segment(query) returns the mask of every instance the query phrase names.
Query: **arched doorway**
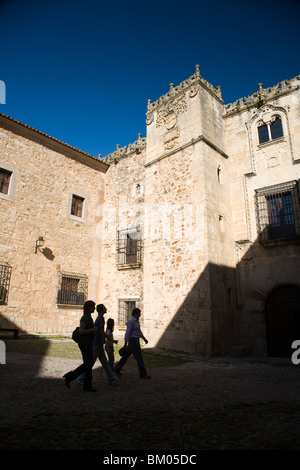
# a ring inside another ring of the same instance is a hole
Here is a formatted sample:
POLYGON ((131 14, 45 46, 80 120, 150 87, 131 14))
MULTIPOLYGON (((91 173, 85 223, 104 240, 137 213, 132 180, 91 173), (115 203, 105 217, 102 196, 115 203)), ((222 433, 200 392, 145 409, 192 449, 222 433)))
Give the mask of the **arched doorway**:
POLYGON ((266 319, 267 345, 268 355, 276 357, 291 357, 293 351, 291 348, 292 342, 297 339, 300 340, 300 287, 295 285, 283 285, 273 290, 267 298, 265 307, 266 319))

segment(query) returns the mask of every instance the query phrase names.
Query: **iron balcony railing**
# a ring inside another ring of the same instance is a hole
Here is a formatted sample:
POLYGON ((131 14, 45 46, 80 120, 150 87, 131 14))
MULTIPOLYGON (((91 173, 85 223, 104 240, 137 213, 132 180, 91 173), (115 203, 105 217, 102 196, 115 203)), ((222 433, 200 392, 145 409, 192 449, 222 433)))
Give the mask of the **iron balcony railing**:
POLYGON ((10 283, 12 267, 7 263, 5 261, 4 263, 0 263, 0 304, 7 304, 8 300, 8 295, 10 283))
POLYGON ((57 296, 57 304, 68 305, 83 306, 87 298, 88 284, 88 280, 87 276, 73 273, 59 272, 59 284, 57 296))
POLYGON ((262 243, 274 240, 278 240, 296 238, 300 237, 300 210, 299 189, 297 181, 291 181, 280 184, 258 189, 255 192, 256 213, 259 239, 262 243))

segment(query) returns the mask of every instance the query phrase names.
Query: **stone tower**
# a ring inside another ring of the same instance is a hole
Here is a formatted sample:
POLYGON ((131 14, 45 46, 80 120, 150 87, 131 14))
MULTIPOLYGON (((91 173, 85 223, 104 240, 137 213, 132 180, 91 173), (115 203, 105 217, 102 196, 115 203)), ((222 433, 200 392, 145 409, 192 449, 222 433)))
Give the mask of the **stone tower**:
MULTIPOLYGON (((119 149, 105 160, 118 164, 112 165, 107 174, 106 187, 106 200, 112 206, 125 198, 131 215, 126 220, 127 226, 116 226, 116 233, 139 226, 141 241, 141 262, 139 266, 131 264, 114 269, 109 257, 110 248, 104 243, 102 266, 105 300, 114 311, 118 307, 113 300, 121 296, 124 300, 139 299, 143 307, 144 327, 153 344, 208 355, 226 348, 228 335, 223 333, 234 325, 227 296, 234 297, 233 269, 232 228, 230 205, 230 188, 228 184, 228 157, 224 149, 223 103, 220 88, 216 89, 200 76, 199 66, 196 66, 195 74, 175 88, 171 83, 169 92, 151 104, 149 99, 146 116, 147 136, 128 148, 119 149), (142 192, 137 196, 135 186, 139 184, 142 192), (104 283, 108 276, 113 283, 104 283)), ((113 212, 111 207, 107 211, 107 216, 113 212)), ((115 212, 121 213, 120 204, 115 212)))
POLYGON ((223 103, 220 88, 216 89, 200 76, 199 66, 196 66, 195 74, 175 88, 171 83, 169 92, 154 103, 148 102, 147 117, 147 147, 145 160, 146 176, 145 190, 147 207, 158 207, 163 230, 161 238, 148 237, 145 246, 144 302, 150 323, 154 318, 160 327, 154 330, 159 346, 173 348, 180 344, 185 350, 206 355, 218 352, 227 346, 228 331, 234 324, 227 296, 234 296, 232 237, 228 159, 224 143, 223 103))

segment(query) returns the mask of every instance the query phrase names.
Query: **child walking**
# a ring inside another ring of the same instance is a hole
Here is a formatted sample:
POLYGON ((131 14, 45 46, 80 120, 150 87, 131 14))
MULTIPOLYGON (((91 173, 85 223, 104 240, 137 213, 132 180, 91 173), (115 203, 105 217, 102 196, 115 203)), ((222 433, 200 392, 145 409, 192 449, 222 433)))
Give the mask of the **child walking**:
POLYGON ((114 344, 117 344, 118 342, 116 339, 115 341, 113 336, 114 324, 114 319, 111 318, 107 320, 106 339, 105 350, 107 354, 108 358, 108 361, 113 371, 114 363, 114 344))

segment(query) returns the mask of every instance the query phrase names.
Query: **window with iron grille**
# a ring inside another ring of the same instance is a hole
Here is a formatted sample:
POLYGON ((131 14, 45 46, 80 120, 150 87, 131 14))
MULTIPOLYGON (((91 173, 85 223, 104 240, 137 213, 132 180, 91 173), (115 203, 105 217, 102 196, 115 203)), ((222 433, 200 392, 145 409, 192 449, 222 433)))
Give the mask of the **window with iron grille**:
POLYGON ((0 263, 0 304, 7 304, 8 298, 9 285, 10 285, 11 272, 12 268, 6 263, 0 263))
POLYGON ((59 272, 59 285, 57 299, 57 304, 68 305, 83 306, 87 298, 88 283, 88 279, 85 275, 81 275, 73 273, 59 272))
POLYGON ((258 128, 259 142, 260 144, 265 143, 283 136, 283 132, 281 118, 278 116, 273 116, 270 122, 269 123, 265 123, 261 120, 258 124, 258 128))
POLYGON ((299 186, 297 180, 288 182, 259 189, 255 191, 256 212, 259 237, 260 242, 265 243, 276 240, 292 239, 300 237, 300 211, 299 186))
POLYGON ((126 266, 127 267, 139 267, 142 261, 141 252, 141 232, 139 228, 132 228, 118 231, 117 242, 117 263, 118 267, 126 266))
POLYGON ((137 307, 138 309, 140 304, 140 299, 133 299, 127 298, 129 299, 119 299, 118 316, 118 326, 122 327, 126 326, 126 325, 128 321, 131 317, 133 309, 137 307))
POLYGON ((0 192, 4 194, 8 194, 9 192, 9 187, 11 179, 12 173, 12 172, 5 170, 7 169, 0 168, 0 192))

